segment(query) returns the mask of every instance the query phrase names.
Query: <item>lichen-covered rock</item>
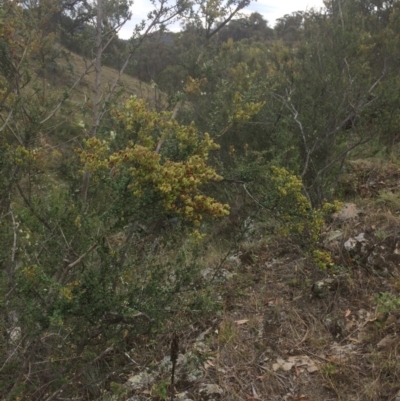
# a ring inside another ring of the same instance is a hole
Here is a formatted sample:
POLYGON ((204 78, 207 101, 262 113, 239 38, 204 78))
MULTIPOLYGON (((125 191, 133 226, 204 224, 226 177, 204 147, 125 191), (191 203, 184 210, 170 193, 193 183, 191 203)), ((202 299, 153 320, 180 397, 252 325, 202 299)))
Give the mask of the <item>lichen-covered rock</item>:
POLYGON ((129 378, 125 385, 129 386, 132 389, 136 390, 150 387, 153 384, 155 380, 155 376, 146 372, 142 372, 129 378))
POLYGON ((219 385, 215 384, 204 384, 204 383, 200 385, 200 387, 199 392, 202 396, 204 400, 210 401, 218 398, 223 394, 223 390, 219 385))
POLYGON ((338 278, 334 278, 328 277, 324 279, 319 281, 318 281, 313 284, 311 289, 315 296, 322 298, 327 295, 330 291, 337 289, 339 283, 338 278))
POLYGON ((387 275, 392 274, 400 264, 400 237, 388 235, 384 240, 380 239, 373 233, 366 233, 362 232, 344 242, 343 246, 350 256, 358 265, 368 267, 374 272, 380 275, 387 275))
POLYGON ((188 392, 184 391, 186 392, 179 393, 175 395, 175 401, 194 401, 189 397, 188 392))

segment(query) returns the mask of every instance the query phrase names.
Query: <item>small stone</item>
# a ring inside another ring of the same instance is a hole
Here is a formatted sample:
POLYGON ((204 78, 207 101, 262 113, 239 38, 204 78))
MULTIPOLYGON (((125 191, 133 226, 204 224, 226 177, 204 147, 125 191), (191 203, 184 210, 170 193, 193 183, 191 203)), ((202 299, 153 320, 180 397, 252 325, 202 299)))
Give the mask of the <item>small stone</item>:
POLYGON ((359 234, 355 237, 353 238, 358 242, 362 242, 366 241, 365 237, 365 233, 361 233, 359 234))
POLYGON ((357 240, 356 240, 353 238, 349 238, 344 244, 344 248, 349 252, 355 249, 355 248, 357 244, 357 240))
POLYGON ((386 335, 382 340, 378 342, 377 347, 379 350, 389 349, 393 346, 396 341, 396 335, 386 335))
POLYGON ((128 379, 127 384, 130 387, 135 390, 149 387, 153 383, 155 379, 154 376, 146 372, 142 372, 137 375, 133 376, 132 377, 128 379))
POLYGON ((337 280, 328 277, 322 280, 318 281, 313 284, 311 289, 314 294, 319 297, 323 297, 327 295, 328 294, 330 290, 332 290, 336 288, 338 283, 337 280))
POLYGON ((189 399, 188 392, 184 391, 186 392, 179 393, 175 395, 175 400, 178 401, 193 401, 190 397, 189 399))
POLYGON ((201 341, 196 341, 193 345, 193 350, 199 354, 206 354, 211 353, 211 351, 210 347, 201 341))
POLYGON ((210 278, 214 275, 214 271, 210 268, 206 268, 202 270, 201 273, 200 273, 203 278, 204 279, 206 280, 210 278))
POLYGON ((200 393, 205 395, 206 396, 210 396, 221 395, 223 394, 223 390, 219 385, 215 384, 202 384, 200 387, 200 393))

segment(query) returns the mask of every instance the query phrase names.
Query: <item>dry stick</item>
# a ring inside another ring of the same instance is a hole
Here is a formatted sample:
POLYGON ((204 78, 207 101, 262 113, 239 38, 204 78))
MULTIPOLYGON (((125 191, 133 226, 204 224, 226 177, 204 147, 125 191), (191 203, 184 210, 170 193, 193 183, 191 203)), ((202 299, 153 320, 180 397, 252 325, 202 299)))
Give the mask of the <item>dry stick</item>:
MULTIPOLYGON (((13 111, 11 111, 8 117, 3 126, 0 130, 0 133, 4 128, 6 125, 7 127, 11 132, 21 146, 24 146, 24 144, 21 139, 10 126, 8 121, 11 116, 12 112, 13 111)), ((4 122, 4 119, 1 115, 1 117, 4 122)))
MULTIPOLYGON (((303 177, 307 171, 308 169, 309 164, 312 152, 312 151, 308 146, 305 132, 303 126, 301 122, 298 118, 299 113, 291 102, 287 100, 282 96, 275 94, 273 95, 281 101, 292 114, 294 120, 299 127, 301 134, 305 152, 306 152, 306 158, 301 176, 303 177)), ((292 93, 290 90, 289 94, 287 91, 287 98, 290 99, 292 93)), ((308 194, 306 193, 308 200, 310 200, 308 194)))
MULTIPOLYGON (((33 344, 31 350, 30 350, 28 355, 24 355, 25 359, 24 363, 19 375, 15 381, 13 386, 9 392, 8 393, 6 400, 8 401, 12 399, 11 397, 15 389, 17 388, 21 381, 25 376, 25 372, 26 368, 30 366, 30 360, 35 352, 39 344, 39 339, 35 339, 37 340, 33 340, 33 344)), ((30 348, 28 346, 32 344, 28 344, 26 348, 30 348)))
POLYGON ((327 362, 331 362, 330 360, 324 357, 320 356, 305 349, 303 350, 301 350, 308 354, 321 360, 327 362))
MULTIPOLYGON (((64 233, 61 226, 59 226, 59 229, 63 238, 65 243, 68 250, 71 249, 71 244, 73 240, 73 239, 69 242, 68 242, 64 233)), ((78 256, 74 251, 74 255, 78 257, 78 256)))
POLYGON ((60 272, 59 277, 56 277, 56 281, 60 282, 58 283, 63 283, 64 280, 69 271, 76 266, 91 252, 97 247, 97 244, 92 244, 87 251, 78 257, 75 261, 70 263, 66 265, 62 271, 60 272))
POLYGON ((305 322, 299 315, 297 311, 295 311, 296 314, 306 328, 306 332, 300 341, 294 345, 294 348, 296 348, 304 342, 307 338, 309 334, 309 330, 310 331, 308 326, 305 322))
POLYGON ((15 219, 11 203, 11 195, 10 198, 10 204, 9 208, 12 221, 13 225, 13 244, 11 252, 11 262, 7 270, 8 280, 7 293, 5 297, 6 303, 6 308, 8 311, 8 306, 10 297, 16 286, 14 279, 16 264, 15 260, 17 248, 17 232, 18 224, 15 219))
POLYGON ((221 132, 214 137, 218 138, 222 136, 226 133, 233 127, 233 123, 228 124, 225 128, 224 128, 220 131, 221 132))
POLYGON ((234 11, 230 14, 226 20, 225 20, 217 27, 210 33, 207 35, 207 39, 209 39, 221 30, 225 25, 229 23, 234 16, 242 9, 246 7, 250 2, 249 0, 242 0, 237 6, 234 11))
POLYGON ((24 341, 26 340, 26 336, 24 336, 20 341, 18 344, 7 358, 3 364, 0 368, 0 372, 4 369, 7 364, 13 357, 17 351, 21 346, 24 341))
MULTIPOLYGON (((11 117, 13 112, 11 111, 8 115, 2 127, 0 127, 0 132, 4 130, 3 129, 8 125, 8 122, 11 117)), ((4 119, 2 115, 1 117, 4 122, 4 119)), ((18 138, 17 139, 18 141, 18 138)), ((21 145, 21 142, 20 143, 21 145)))
MULTIPOLYGON (((97 34, 96 39, 96 50, 97 48, 95 63, 95 71, 96 73, 95 78, 94 89, 93 112, 93 123, 91 135, 93 137, 95 137, 102 117, 100 109, 101 95, 102 71, 102 64, 101 59, 105 49, 102 46, 103 37, 102 33, 103 23, 103 0, 97 0, 97 6, 96 29, 97 34)), ((111 34, 110 39, 111 41, 115 38, 113 30, 107 33, 104 36, 111 34)), ((126 23, 127 19, 126 19, 118 26, 117 31, 119 27, 122 27, 126 23)))
POLYGON ((10 203, 10 212, 13 224, 13 244, 11 258, 11 263, 14 264, 15 260, 16 251, 17 247, 17 234, 16 230, 18 226, 15 220, 15 218, 12 210, 12 206, 10 203))
POLYGON ((372 135, 366 138, 367 139, 357 141, 351 145, 337 156, 336 158, 329 163, 323 168, 319 171, 318 172, 315 179, 317 180, 327 169, 340 160, 344 160, 349 152, 358 146, 362 145, 366 143, 372 139, 372 135))
MULTIPOLYGON (((173 112, 171 116, 171 120, 177 119, 176 118, 177 114, 183 103, 182 104, 180 100, 175 106, 173 112)), ((166 138, 160 138, 160 139, 157 145, 155 152, 157 154, 160 152, 162 145, 165 139, 166 138)))
POLYGON ((250 193, 247 188, 245 183, 243 183, 243 187, 245 191, 252 200, 257 204, 264 209, 268 211, 272 211, 266 207, 250 193))
MULTIPOLYGON (((231 12, 227 18, 218 25, 215 29, 211 31, 212 25, 208 25, 207 32, 205 37, 207 41, 207 42, 215 35, 232 20, 233 17, 241 10, 247 6, 250 2, 249 0, 243 0, 238 3, 238 4, 236 8, 231 12)), ((199 54, 197 58, 196 63, 199 64, 204 54, 206 49, 204 47, 203 49, 199 54)))
POLYGON ((344 24, 344 21, 342 9, 341 4, 341 0, 339 0, 338 3, 340 17, 341 21, 342 28, 343 32, 345 28, 344 24))

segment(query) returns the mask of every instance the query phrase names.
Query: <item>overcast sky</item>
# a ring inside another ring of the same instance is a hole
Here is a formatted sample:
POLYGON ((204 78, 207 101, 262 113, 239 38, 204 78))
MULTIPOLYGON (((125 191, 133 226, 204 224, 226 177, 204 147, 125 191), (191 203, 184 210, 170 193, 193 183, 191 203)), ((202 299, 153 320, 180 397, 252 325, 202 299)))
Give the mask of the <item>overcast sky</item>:
MULTIPOLYGON (((275 20, 287 14, 297 11, 302 10, 304 11, 313 7, 319 10, 323 5, 323 0, 258 0, 257 2, 253 2, 244 12, 249 14, 252 12, 258 12, 263 15, 271 27, 275 26, 275 20)), ((132 27, 146 17, 147 13, 152 10, 151 3, 149 0, 135 0, 133 8, 133 18, 121 29, 119 37, 127 39, 132 36, 132 27)), ((176 25, 169 28, 172 30, 179 30, 179 25, 176 25)))

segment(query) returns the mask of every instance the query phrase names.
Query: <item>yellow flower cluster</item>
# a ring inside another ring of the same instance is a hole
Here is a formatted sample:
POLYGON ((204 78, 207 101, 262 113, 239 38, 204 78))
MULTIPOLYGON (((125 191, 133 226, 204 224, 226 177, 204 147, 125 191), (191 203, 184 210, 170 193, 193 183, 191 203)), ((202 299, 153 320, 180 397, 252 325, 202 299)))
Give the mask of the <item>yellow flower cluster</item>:
POLYGON ((222 179, 213 168, 207 165, 209 152, 219 148, 206 132, 201 138, 193 123, 186 126, 180 125, 166 112, 160 113, 148 110, 145 101, 131 98, 123 110, 114 114, 120 124, 136 138, 136 142, 130 141, 124 149, 111 153, 107 142, 94 138, 86 141, 86 147, 83 151, 79 151, 82 162, 93 172, 104 170, 112 171, 115 178, 122 169, 127 169, 134 178, 130 188, 133 194, 137 197, 143 196, 143 188, 151 186, 162 197, 164 209, 181 215, 198 225, 204 214, 219 218, 230 213, 228 206, 200 193, 199 187, 211 181, 217 181, 222 179), (168 149, 168 142, 177 143, 180 154, 179 161, 171 160, 162 152, 163 148, 168 149))
POLYGON ((41 271, 39 267, 35 264, 36 265, 27 266, 22 269, 22 273, 31 285, 36 285, 39 281, 39 277, 41 273, 41 271))
POLYGON ((311 208, 311 206, 308 200, 302 191, 303 189, 303 184, 301 178, 291 173, 284 168, 275 166, 271 166, 271 171, 272 181, 275 185, 277 190, 282 197, 291 198, 296 205, 296 214, 303 215, 307 213, 311 208))
POLYGON ((195 79, 189 76, 186 81, 185 89, 185 93, 188 94, 201 94, 201 89, 207 82, 207 78, 195 79))
POLYGON ((70 283, 69 283, 65 286, 60 288, 59 291, 61 297, 69 301, 71 301, 73 298, 73 290, 79 286, 79 282, 78 281, 74 281, 70 283))
POLYGON ((241 122, 249 120, 258 113, 263 106, 264 106, 265 102, 244 102, 242 96, 239 92, 236 92, 234 96, 233 102, 233 106, 234 110, 230 119, 230 122, 241 122))
POLYGON ((313 250, 312 254, 314 261, 318 267, 319 267, 323 270, 325 270, 329 267, 331 267, 334 265, 331 254, 329 251, 325 250, 313 250))
POLYGON ((343 202, 337 201, 339 200, 334 200, 333 203, 326 202, 322 205, 321 210, 325 215, 330 215, 341 210, 343 206, 343 202))
POLYGON ((309 201, 303 192, 303 184, 301 178, 295 175, 284 168, 271 165, 270 169, 271 179, 278 203, 278 209, 281 219, 286 223, 279 232, 283 235, 287 236, 291 234, 305 234, 310 240, 314 242, 318 241, 323 227, 325 223, 325 216, 334 212, 341 208, 341 203, 337 201, 330 203, 324 203, 319 209, 313 209, 309 201))

